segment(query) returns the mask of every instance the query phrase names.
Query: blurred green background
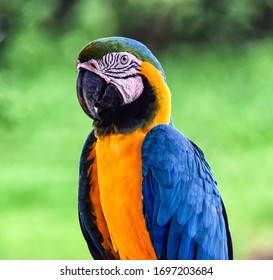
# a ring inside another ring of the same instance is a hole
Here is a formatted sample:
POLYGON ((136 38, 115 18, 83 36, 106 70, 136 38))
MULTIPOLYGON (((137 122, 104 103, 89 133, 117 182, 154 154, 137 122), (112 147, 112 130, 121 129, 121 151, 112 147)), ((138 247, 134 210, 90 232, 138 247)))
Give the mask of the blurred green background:
POLYGON ((90 259, 89 254, 78 225, 77 206, 78 161, 82 146, 91 128, 91 121, 82 111, 76 98, 75 85, 77 73, 75 67, 76 59, 80 49, 91 40, 101 37, 116 35, 133 37, 147 44, 161 62, 165 70, 173 98, 173 119, 176 127, 202 148, 216 178, 228 212, 236 259, 273 258, 273 252, 273 89, 273 2, 269 0, 180 0, 119 1, 59 0, 0 0, 0 259, 90 259))

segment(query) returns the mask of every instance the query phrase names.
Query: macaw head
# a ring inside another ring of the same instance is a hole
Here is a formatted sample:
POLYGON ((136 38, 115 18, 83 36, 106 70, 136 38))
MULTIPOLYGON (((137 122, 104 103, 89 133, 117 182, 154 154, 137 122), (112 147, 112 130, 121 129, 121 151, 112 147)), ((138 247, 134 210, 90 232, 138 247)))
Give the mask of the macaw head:
POLYGON ((166 78, 163 70, 159 62, 147 47, 141 43, 132 39, 120 37, 110 37, 93 41, 81 50, 77 62, 78 75, 77 82, 77 95, 81 106, 86 114, 94 120, 93 124, 97 135, 105 135, 111 133, 129 133, 137 129, 147 127, 157 120, 158 123, 168 123, 170 119, 170 93, 166 82, 166 78))

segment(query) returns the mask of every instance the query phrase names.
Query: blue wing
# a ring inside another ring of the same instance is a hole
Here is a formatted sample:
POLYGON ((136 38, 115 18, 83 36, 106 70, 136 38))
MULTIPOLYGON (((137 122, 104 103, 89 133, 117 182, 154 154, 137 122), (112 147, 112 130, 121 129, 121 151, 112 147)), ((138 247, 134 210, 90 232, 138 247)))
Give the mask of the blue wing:
POLYGON ((194 144, 170 125, 158 125, 147 134, 144 140, 142 148, 143 196, 143 210, 147 227, 158 258, 159 259, 232 259, 232 244, 228 226, 227 218, 224 206, 217 188, 217 184, 205 159, 202 151, 194 144))

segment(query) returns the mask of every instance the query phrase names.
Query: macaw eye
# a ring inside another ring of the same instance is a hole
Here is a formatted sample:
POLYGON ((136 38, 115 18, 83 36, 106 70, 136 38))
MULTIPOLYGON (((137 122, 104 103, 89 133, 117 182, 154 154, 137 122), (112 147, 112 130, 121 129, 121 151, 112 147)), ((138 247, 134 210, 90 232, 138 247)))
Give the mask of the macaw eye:
POLYGON ((122 55, 124 56, 121 56, 120 61, 123 65, 124 64, 128 63, 129 59, 130 58, 126 55, 122 55))

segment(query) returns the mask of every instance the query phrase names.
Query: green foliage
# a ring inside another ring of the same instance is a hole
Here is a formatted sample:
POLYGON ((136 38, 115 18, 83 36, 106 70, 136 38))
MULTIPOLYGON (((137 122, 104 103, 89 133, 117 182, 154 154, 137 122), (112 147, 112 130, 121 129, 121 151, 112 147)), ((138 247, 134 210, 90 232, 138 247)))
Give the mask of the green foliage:
POLYGON ((121 34, 139 39, 155 47, 164 49, 167 45, 179 42, 209 43, 208 42, 231 44, 239 44, 250 39, 262 38, 268 36, 272 36, 273 24, 273 6, 272 1, 266 0, 257 1, 253 0, 240 0, 242 1, 230 0, 221 1, 215 0, 171 0, 133 1, 129 0, 125 1, 121 0, 108 0, 112 7, 118 23, 118 29, 121 34))
POLYGON ((167 45, 179 42, 211 43, 238 44, 250 40, 264 38, 273 35, 273 2, 269 0, 243 0, 239 1, 233 0, 156 0, 144 1, 122 0, 108 0, 102 1, 96 0, 90 1, 86 0, 78 1, 73 0, 43 1, 39 0, 35 1, 12 0, 0 3, 0 42, 4 42, 1 47, 6 49, 11 41, 21 32, 25 33, 31 30, 42 30, 54 36, 75 31, 84 36, 88 34, 90 39, 116 33, 125 36, 135 38, 154 47, 164 49, 167 45))

